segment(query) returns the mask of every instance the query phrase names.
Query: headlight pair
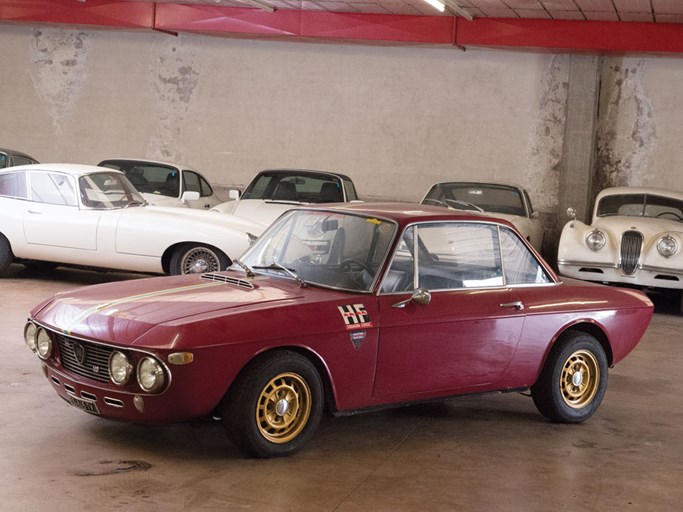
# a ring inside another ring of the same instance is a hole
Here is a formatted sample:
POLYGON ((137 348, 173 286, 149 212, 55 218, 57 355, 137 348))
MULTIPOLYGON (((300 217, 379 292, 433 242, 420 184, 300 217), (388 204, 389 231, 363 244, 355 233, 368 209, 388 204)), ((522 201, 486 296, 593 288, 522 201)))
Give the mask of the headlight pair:
MULTIPOLYGON (((136 375, 139 386, 146 392, 152 393, 157 391, 162 388, 165 382, 165 372, 160 362, 149 356, 145 356, 138 362, 136 375)), ((111 381, 120 386, 127 384, 133 372, 133 366, 126 355, 120 351, 116 351, 111 354, 109 361, 109 369, 111 381)))
POLYGON ((26 324, 24 332, 24 339, 26 344, 29 349, 38 354, 41 359, 46 360, 51 356, 53 344, 49 333, 44 329, 31 322, 26 324))

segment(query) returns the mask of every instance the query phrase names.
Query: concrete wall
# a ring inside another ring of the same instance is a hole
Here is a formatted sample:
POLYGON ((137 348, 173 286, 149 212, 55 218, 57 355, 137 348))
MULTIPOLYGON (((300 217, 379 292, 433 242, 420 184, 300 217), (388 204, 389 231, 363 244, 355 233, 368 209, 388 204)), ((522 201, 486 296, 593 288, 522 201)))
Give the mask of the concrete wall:
MULTIPOLYGON (((270 167, 296 167, 334 170, 350 174, 364 199, 419 200, 428 187, 437 180, 473 178, 516 182, 526 186, 549 227, 565 220, 556 218, 560 165, 568 104, 569 56, 474 50, 388 47, 249 41, 189 35, 111 31, 87 31, 0 24, 0 145, 23 150, 43 161, 91 163, 113 156, 143 157, 185 162, 200 169, 219 187, 242 186, 259 170, 270 167)), ((679 183, 683 66, 674 58, 610 58, 604 60, 599 114, 595 187, 613 184, 644 184, 683 189, 679 183)))

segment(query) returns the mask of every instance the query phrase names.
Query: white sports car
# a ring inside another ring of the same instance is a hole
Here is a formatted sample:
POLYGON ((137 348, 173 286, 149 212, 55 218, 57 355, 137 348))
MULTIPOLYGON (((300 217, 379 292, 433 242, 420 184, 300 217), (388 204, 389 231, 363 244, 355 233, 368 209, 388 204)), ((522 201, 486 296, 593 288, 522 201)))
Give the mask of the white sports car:
POLYGON ((264 229, 263 225, 234 217, 220 216, 205 211, 149 206, 121 171, 93 166, 69 164, 37 164, 0 169, 0 274, 14 261, 47 266, 61 264, 154 273, 181 274, 222 270, 228 267, 264 229))
POLYGON ((149 204, 157 206, 170 206, 209 209, 221 203, 221 199, 215 195, 213 189, 206 178, 196 170, 188 166, 170 163, 147 160, 116 158, 101 161, 98 166, 120 170, 124 172, 129 180, 142 195, 149 204))
MULTIPOLYGON (((564 226, 560 240, 558 252, 558 266, 561 275, 592 281, 665 289, 683 289, 683 194, 661 189, 634 187, 616 187, 603 190, 597 195, 591 226, 574 219, 564 226)), ((570 208, 570 216, 576 216, 570 208)))
POLYGON ((259 172, 245 189, 240 197, 238 190, 230 191, 231 200, 212 208, 212 211, 231 214, 236 216, 253 220, 269 225, 283 213, 288 210, 301 205, 325 203, 359 201, 353 181, 345 175, 321 171, 292 169, 273 169, 259 172))
POLYGON ((475 181, 477 182, 467 182, 440 182, 433 185, 422 199, 421 203, 448 207, 455 209, 474 210, 488 213, 511 222, 538 251, 542 251, 544 232, 538 213, 534 211, 527 191, 521 187, 513 184, 475 181))

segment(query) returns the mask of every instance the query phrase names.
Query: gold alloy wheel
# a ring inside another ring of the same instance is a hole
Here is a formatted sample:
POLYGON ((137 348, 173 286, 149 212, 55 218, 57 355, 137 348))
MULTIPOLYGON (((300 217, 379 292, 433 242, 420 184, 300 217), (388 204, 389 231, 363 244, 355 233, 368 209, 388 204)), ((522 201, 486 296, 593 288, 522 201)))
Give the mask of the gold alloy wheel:
POLYGON ((590 351, 584 350, 578 350, 567 358, 563 366, 560 381, 560 388, 564 402, 570 407, 576 409, 582 408, 590 404, 597 392, 600 382, 600 367, 596 358, 590 351))
POLYGON ((268 440, 277 444, 282 444, 297 438, 308 422, 312 408, 311 393, 309 386, 302 377, 294 373, 282 373, 273 378, 264 388, 259 397, 256 410, 256 419, 259 432, 268 440))

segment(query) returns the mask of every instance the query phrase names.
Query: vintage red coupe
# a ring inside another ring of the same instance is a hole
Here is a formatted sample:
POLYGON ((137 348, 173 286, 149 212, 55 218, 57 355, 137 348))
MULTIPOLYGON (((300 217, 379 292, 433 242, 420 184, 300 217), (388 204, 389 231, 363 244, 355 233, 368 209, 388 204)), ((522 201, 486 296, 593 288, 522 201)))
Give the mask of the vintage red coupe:
POLYGON ((606 388, 608 368, 622 360, 638 344, 652 317, 652 304, 642 292, 559 278, 509 222, 480 214, 421 205, 395 204, 349 204, 292 210, 280 217, 228 271, 208 274, 150 278, 87 287, 54 296, 33 309, 25 329, 25 342, 41 359, 44 373, 60 397, 75 407, 102 417, 145 423, 176 422, 213 414, 220 416, 234 443, 248 455, 263 457, 287 455, 301 448, 315 431, 325 407, 335 415, 473 393, 529 390, 539 411, 553 421, 573 423, 588 419, 600 405, 606 388))

